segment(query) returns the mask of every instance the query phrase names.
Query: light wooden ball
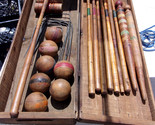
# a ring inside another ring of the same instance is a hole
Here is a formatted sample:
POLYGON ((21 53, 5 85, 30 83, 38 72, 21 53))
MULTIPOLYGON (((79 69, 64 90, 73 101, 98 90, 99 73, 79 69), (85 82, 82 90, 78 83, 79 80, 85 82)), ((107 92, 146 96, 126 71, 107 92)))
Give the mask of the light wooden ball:
POLYGON ((58 79, 54 81, 51 85, 50 90, 49 89, 52 98, 57 101, 63 101, 67 99, 70 94, 71 90, 71 86, 70 86, 69 82, 63 79, 58 79))
POLYGON ((57 55, 58 49, 58 47, 56 43, 50 40, 45 40, 47 41, 42 42, 39 47, 39 51, 41 55, 48 55, 53 57, 57 55))
POLYGON ((46 110, 48 106, 48 101, 46 97, 43 93, 39 92, 34 92, 29 95, 27 97, 25 101, 25 102, 24 106, 26 111, 31 112, 41 112, 46 111, 46 110))
POLYGON ((46 73, 48 74, 52 72, 55 62, 54 58, 50 56, 46 55, 42 56, 36 61, 36 68, 39 72, 46 73))
POLYGON ((47 40, 51 40, 57 43, 60 43, 62 40, 63 32, 62 34, 62 29, 58 27, 54 26, 50 27, 48 27, 45 33, 45 37, 47 40))
POLYGON ((43 73, 37 73, 33 75, 30 80, 29 86, 32 91, 36 92, 40 92, 44 93, 45 92, 49 89, 51 81, 48 75, 47 75, 43 73))
POLYGON ((71 78, 72 77, 74 72, 74 68, 72 64, 70 62, 63 60, 58 62, 57 62, 55 66, 54 67, 54 74, 56 78, 62 78, 67 80, 71 78))

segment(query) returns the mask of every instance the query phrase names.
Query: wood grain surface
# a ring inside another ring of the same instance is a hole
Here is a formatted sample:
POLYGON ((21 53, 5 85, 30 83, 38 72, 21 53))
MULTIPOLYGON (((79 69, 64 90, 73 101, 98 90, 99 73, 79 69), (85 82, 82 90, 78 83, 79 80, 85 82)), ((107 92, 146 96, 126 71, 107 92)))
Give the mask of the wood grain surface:
MULTIPOLYGON (((80 114, 79 119, 80 117, 81 122, 98 123, 125 124, 144 124, 151 125, 155 123, 154 120, 155 111, 154 104, 154 100, 151 98, 153 97, 151 88, 148 86, 150 86, 150 82, 149 78, 147 74, 145 74, 145 80, 148 85, 146 85, 147 96, 148 95, 152 96, 150 97, 149 97, 148 101, 144 104, 141 98, 140 92, 138 90, 136 94, 131 91, 129 96, 125 95, 115 96, 113 93, 112 95, 108 94, 107 95, 106 97, 102 97, 99 95, 95 95, 94 99, 89 98, 87 93, 88 89, 87 86, 88 82, 87 75, 87 67, 84 66, 88 64, 85 62, 85 58, 81 56, 80 60, 81 68, 81 72, 80 93, 80 114)), ((81 51, 83 55, 86 55, 87 51, 86 49, 85 51, 86 44, 83 44, 83 42, 86 38, 87 34, 86 33, 86 29, 87 29, 85 24, 87 19, 86 16, 86 12, 85 7, 86 9, 86 3, 82 1, 82 9, 81 7, 82 16, 81 14, 82 19, 81 30, 83 35, 81 37, 81 51)), ((131 6, 133 12, 133 6, 131 0, 129 3, 131 6)), ((123 3, 127 1, 123 0, 123 3)), ((134 17, 134 22, 135 20, 135 15, 134 17)), ((143 60, 144 62, 144 58, 142 56, 143 60)), ((145 67, 143 69, 147 70, 145 67)), ((136 30, 137 32, 137 27, 136 30)))

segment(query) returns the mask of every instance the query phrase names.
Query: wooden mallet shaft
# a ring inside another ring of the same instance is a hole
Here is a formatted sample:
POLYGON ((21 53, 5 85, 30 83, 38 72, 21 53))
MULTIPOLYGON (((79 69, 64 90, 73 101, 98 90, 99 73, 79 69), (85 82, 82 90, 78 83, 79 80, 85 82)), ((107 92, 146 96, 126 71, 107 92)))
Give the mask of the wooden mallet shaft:
POLYGON ((108 0, 108 9, 110 21, 111 27, 112 36, 114 47, 116 57, 116 61, 118 73, 119 82, 120 88, 120 92, 123 93, 124 93, 123 78, 121 66, 118 52, 117 43, 115 29, 113 16, 113 12, 111 2, 111 0, 108 0))
POLYGON ((101 94, 105 95, 106 93, 107 95, 107 91, 106 78, 105 59, 104 59, 105 57, 103 49, 104 49, 103 46, 103 40, 101 30, 101 25, 100 10, 100 5, 99 7, 100 3, 99 0, 96 0, 96 4, 97 16, 97 23, 98 35, 99 49, 99 56, 100 62, 99 60, 100 64, 100 76, 101 90, 101 94))
POLYGON ((100 68, 99 53, 99 44, 97 35, 98 35, 97 25, 97 21, 96 8, 95 0, 92 0, 92 11, 93 25, 93 41, 94 55, 94 64, 95 78, 95 89, 97 93, 100 93, 101 89, 100 78, 100 68))
POLYGON ((119 25, 118 24, 116 10, 115 11, 114 1, 112 0, 111 1, 113 12, 113 16, 115 27, 117 42, 118 49, 120 62, 121 67, 122 71, 123 81, 125 92, 129 93, 131 90, 130 81, 129 79, 127 67, 125 58, 124 53, 122 42, 119 29, 119 25))
POLYGON ((88 92, 90 96, 94 96, 95 94, 95 85, 94 81, 95 83, 94 76, 94 66, 93 51, 93 44, 91 34, 92 36, 91 29, 92 31, 91 26, 91 19, 90 4, 90 0, 87 0, 87 48, 88 58, 87 56, 88 60, 88 92))
POLYGON ((11 108, 10 113, 11 117, 13 117, 13 118, 18 116, 18 112, 22 96, 26 81, 29 71, 31 63, 31 61, 32 59, 35 46, 35 45, 39 31, 42 21, 44 14, 45 11, 48 4, 48 0, 44 0, 44 2, 43 7, 38 20, 36 28, 31 44, 26 57, 22 71, 20 77, 16 91, 16 93, 15 93, 11 108))
POLYGON ((109 45, 110 57, 111 61, 112 73, 114 88, 114 92, 117 93, 121 92, 120 91, 119 83, 118 74, 116 61, 116 57, 114 47, 112 36, 111 28, 110 23, 109 17, 108 10, 107 0, 104 0, 105 13, 106 17, 106 24, 107 28, 108 40, 109 45))

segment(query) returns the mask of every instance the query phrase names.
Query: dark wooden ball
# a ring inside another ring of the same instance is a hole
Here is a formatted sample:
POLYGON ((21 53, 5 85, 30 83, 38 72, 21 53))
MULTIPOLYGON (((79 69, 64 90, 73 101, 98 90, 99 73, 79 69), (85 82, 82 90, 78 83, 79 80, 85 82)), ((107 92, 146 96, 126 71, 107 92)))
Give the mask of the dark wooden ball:
POLYGON ((71 86, 70 86, 69 82, 63 79, 58 79, 54 81, 53 82, 50 87, 50 91, 49 89, 52 98, 57 101, 63 101, 67 99, 70 94, 71 90, 71 86))
POLYGON ((67 79, 71 78, 71 76, 72 76, 74 72, 74 68, 72 64, 68 61, 63 60, 58 62, 57 62, 55 66, 54 67, 54 74, 56 78, 61 78, 69 80, 67 79))
POLYGON ((50 40, 45 40, 47 41, 42 42, 39 47, 39 51, 41 55, 48 55, 53 57, 57 55, 58 49, 58 47, 56 43, 50 40))
POLYGON ((24 106, 26 111, 33 112, 39 112, 46 111, 46 110, 48 106, 48 101, 46 97, 43 93, 39 92, 34 92, 32 93, 26 97, 25 103, 24 106))
POLYGON ((51 81, 48 75, 47 75, 43 73, 37 73, 35 74, 31 77, 29 86, 32 91, 36 92, 40 92, 44 93, 45 92, 49 89, 51 81))
POLYGON ((118 6, 122 6, 123 4, 121 0, 117 0, 115 3, 115 7, 117 8, 118 6))
POLYGON ((42 56, 36 61, 36 69, 40 72, 47 73, 48 74, 52 72, 53 70, 53 69, 55 62, 54 58, 50 56, 46 55, 42 56))
POLYGON ((51 40, 57 43, 61 42, 62 40, 63 32, 62 34, 62 29, 58 27, 54 26, 50 27, 48 27, 45 34, 45 38, 48 40, 51 40))

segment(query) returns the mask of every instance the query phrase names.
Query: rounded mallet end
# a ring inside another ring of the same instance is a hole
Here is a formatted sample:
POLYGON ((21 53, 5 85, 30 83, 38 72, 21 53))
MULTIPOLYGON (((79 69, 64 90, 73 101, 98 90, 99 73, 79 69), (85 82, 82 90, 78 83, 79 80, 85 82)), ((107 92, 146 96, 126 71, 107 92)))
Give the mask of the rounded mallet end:
POLYGON ((89 97, 92 98, 96 97, 95 96, 95 93, 89 93, 89 97))
POLYGON ((117 0, 119 1, 116 1, 115 5, 116 9, 118 6, 122 6, 123 4, 121 0, 117 0))
POLYGON ((17 113, 13 112, 10 112, 11 119, 12 118, 17 118, 18 116, 18 111, 17 113))
POLYGON ((99 94, 101 93, 101 89, 100 88, 96 88, 95 91, 98 95, 99 94))

